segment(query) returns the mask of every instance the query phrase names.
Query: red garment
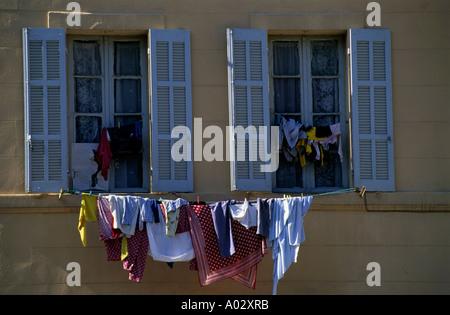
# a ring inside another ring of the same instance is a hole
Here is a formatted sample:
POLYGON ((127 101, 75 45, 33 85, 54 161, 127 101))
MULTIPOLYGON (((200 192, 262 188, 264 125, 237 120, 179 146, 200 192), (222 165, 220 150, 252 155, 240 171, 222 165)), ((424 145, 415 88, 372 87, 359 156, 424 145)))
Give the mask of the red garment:
POLYGON ((123 261, 123 268, 129 271, 129 279, 137 282, 141 282, 145 270, 147 255, 149 247, 149 242, 147 232, 145 228, 141 230, 136 229, 135 234, 129 238, 127 238, 127 245, 128 255, 123 261))
POLYGON ((191 269, 198 270, 199 280, 201 287, 223 279, 230 278, 250 288, 255 288, 257 271, 257 264, 262 261, 263 255, 268 253, 265 239, 256 234, 256 227, 252 227, 247 229, 237 221, 232 220, 232 231, 236 252, 231 256, 226 258, 222 258, 220 252, 215 231, 211 210, 208 205, 196 205, 191 207, 187 206, 188 213, 191 226, 191 234, 192 242, 195 254, 195 258, 191 262, 191 269))
POLYGON ((103 176, 104 180, 108 180, 108 171, 110 166, 110 162, 112 157, 112 153, 110 147, 109 141, 108 140, 107 131, 106 127, 104 127, 100 138, 98 148, 97 146, 96 160, 99 165, 101 168, 101 175, 103 176))

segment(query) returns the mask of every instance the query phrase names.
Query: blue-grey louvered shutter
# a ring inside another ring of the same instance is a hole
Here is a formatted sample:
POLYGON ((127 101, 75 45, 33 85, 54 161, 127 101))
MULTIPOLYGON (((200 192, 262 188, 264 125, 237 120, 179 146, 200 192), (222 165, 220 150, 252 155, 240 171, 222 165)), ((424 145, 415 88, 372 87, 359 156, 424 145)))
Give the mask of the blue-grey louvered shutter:
MULTIPOLYGON (((173 191, 188 192, 193 191, 193 166, 191 149, 186 159, 176 162, 171 155, 172 146, 181 138, 171 138, 172 129, 177 126, 186 126, 192 131, 191 71, 190 48, 190 32, 186 30, 175 30, 151 29, 149 32, 151 85, 151 103, 152 177, 152 191, 173 191)), ((188 145, 192 148, 191 140, 186 138, 188 145)))
POLYGON ((25 115, 25 176, 26 192, 41 193, 58 192, 62 189, 67 189, 68 184, 67 173, 67 119, 66 84, 65 33, 65 29, 37 28, 24 28, 23 33, 24 85, 25 115))
POLYGON ((395 191, 394 169, 392 98, 391 65, 391 54, 390 31, 386 29, 352 29, 350 32, 351 86, 352 134, 353 163, 354 167, 354 183, 355 187, 365 186, 368 191, 395 191))
POLYGON ((252 125, 258 133, 259 127, 266 126, 265 142, 257 140, 264 135, 250 132, 243 134, 235 134, 229 137, 230 141, 231 190, 260 191, 271 191, 271 173, 261 171, 261 166, 269 163, 261 160, 259 152, 268 152, 270 145, 269 135, 270 131, 268 91, 267 31, 259 29, 227 29, 228 76, 229 120, 230 126, 247 128, 252 125), (260 145, 268 147, 259 148, 260 145))

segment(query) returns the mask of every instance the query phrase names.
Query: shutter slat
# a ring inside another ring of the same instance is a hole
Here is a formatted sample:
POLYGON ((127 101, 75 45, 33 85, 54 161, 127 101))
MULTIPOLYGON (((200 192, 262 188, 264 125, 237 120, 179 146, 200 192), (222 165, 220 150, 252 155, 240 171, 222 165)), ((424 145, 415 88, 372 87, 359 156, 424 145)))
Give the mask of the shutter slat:
POLYGON ((367 191, 395 191, 394 170, 393 141, 391 64, 390 47, 390 30, 376 29, 350 30, 351 71, 352 95, 351 99, 352 107, 352 143, 354 170, 354 183, 356 187, 366 186, 367 191))
MULTIPOLYGON (((228 80, 230 124, 236 129, 240 127, 247 131, 244 135, 237 133, 230 138, 231 155, 231 190, 271 191, 270 172, 261 172, 261 168, 267 162, 261 162, 259 146, 258 135, 253 133, 259 131, 258 126, 265 126, 269 129, 269 120, 267 54, 267 30, 247 29, 227 29, 228 59, 228 80)), ((269 143, 268 134, 264 134, 265 140, 269 143)))
POLYGON ((67 169, 67 127, 66 80, 65 29, 37 28, 23 29, 24 76, 25 122, 25 183, 27 192, 55 193, 68 188, 67 169))
POLYGON ((190 31, 178 30, 149 30, 151 77, 152 129, 152 191, 184 191, 188 192, 193 190, 193 172, 192 157, 187 161, 175 161, 171 156, 171 148, 178 139, 171 139, 172 129, 177 126, 185 126, 192 130, 190 54, 190 31))

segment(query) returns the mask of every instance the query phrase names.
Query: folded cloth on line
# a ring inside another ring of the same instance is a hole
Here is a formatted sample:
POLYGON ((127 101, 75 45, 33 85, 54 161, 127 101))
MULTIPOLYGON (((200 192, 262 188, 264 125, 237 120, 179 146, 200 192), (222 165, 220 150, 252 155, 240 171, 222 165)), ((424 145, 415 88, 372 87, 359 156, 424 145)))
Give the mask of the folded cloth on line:
POLYGON ((255 288, 257 271, 257 265, 262 259, 264 254, 267 254, 267 247, 264 239, 256 234, 256 227, 246 228, 237 221, 231 219, 232 230, 235 237, 234 242, 236 251, 233 255, 226 258, 221 257, 211 212, 209 205, 195 205, 187 207, 190 224, 192 243, 195 253, 195 257, 191 262, 190 269, 198 271, 200 285, 203 286, 225 279, 230 278, 250 288, 255 288))

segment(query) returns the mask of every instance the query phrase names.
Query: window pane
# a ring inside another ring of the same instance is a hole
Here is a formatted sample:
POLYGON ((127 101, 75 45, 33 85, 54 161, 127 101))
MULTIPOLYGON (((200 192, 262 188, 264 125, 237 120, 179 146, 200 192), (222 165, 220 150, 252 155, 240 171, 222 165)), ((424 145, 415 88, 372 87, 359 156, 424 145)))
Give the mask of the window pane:
POLYGON ((298 44, 296 41, 277 41, 273 43, 273 67, 274 75, 300 75, 298 44))
POLYGON ((298 159, 294 159, 288 163, 284 155, 289 153, 280 152, 279 161, 279 166, 276 172, 276 182, 278 188, 286 188, 303 187, 302 167, 300 167, 300 163, 298 159))
POLYGON ((142 118, 141 116, 136 116, 132 115, 134 116, 115 116, 114 121, 114 127, 118 127, 120 122, 120 126, 124 126, 134 124, 134 123, 139 121, 143 119, 142 118))
POLYGON ((319 161, 314 162, 315 180, 315 187, 342 187, 342 171, 340 159, 337 148, 336 144, 329 144, 328 151, 323 148, 323 166, 321 166, 319 161))
POLYGON ((282 113, 300 113, 300 79, 296 78, 291 79, 274 79, 274 92, 275 112, 282 113))
POLYGON ((73 50, 74 72, 75 75, 101 75, 101 66, 100 47, 100 43, 97 41, 73 41, 73 50))
POLYGON ((115 113, 141 113, 141 79, 115 79, 115 113))
POLYGON ((120 154, 115 165, 115 188, 141 188, 143 180, 142 173, 143 175, 142 162, 142 154, 120 154))
POLYGON ((102 113, 102 84, 101 79, 93 78, 74 78, 75 86, 75 111, 79 113, 102 113))
POLYGON ((318 127, 327 126, 338 123, 339 121, 339 116, 337 115, 315 115, 313 118, 313 126, 318 127))
POLYGON ((97 143, 99 142, 102 124, 102 120, 101 117, 93 116, 76 116, 76 143, 97 143))
POLYGON ((314 76, 330 76, 338 74, 338 42, 335 40, 328 40, 324 41, 311 41, 311 51, 312 55, 311 66, 311 74, 314 76))
POLYGON ((117 75, 140 75, 140 42, 114 42, 114 73, 117 75))
POLYGON ((328 113, 339 112, 339 102, 338 79, 312 79, 312 85, 313 107, 313 113, 328 113))

